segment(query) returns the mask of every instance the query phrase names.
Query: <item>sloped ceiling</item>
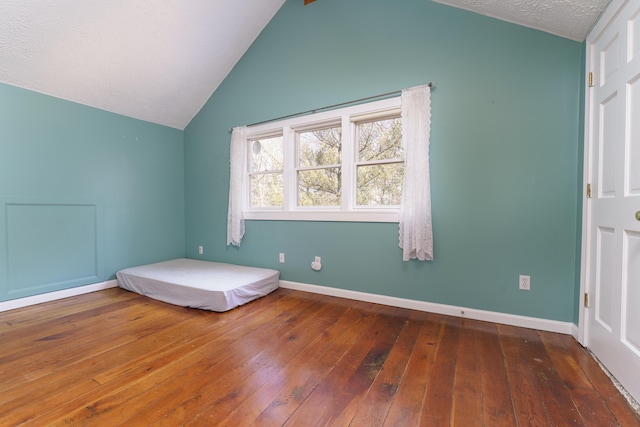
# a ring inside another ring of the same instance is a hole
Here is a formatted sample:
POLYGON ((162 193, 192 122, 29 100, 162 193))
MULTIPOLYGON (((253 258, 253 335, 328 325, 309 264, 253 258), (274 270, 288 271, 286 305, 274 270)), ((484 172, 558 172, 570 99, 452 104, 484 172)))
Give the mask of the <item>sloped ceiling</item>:
POLYGON ((32 90, 139 119, 183 130, 286 0, 1 0, 0 5, 0 82, 32 90))
POLYGON ((584 40, 610 0, 432 0, 436 2, 468 10, 509 22, 544 31, 549 33, 580 42, 584 40))
MULTIPOLYGON (((139 119, 179 129, 185 128, 286 0, 0 0, 0 82, 32 90, 139 119)), ((432 0, 551 33, 582 42, 609 0, 432 0)), ((310 13, 322 4, 320 0, 308 6, 310 13)))

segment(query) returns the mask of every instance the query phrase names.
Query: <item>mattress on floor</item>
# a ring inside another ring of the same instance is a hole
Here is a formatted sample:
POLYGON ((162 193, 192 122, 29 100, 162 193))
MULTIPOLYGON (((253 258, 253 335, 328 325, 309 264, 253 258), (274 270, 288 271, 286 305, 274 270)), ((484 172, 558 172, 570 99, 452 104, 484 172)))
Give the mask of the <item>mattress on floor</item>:
POLYGON ((123 288, 158 300, 177 305, 221 312, 226 311, 268 294, 279 287, 279 271, 270 269, 242 266, 230 264, 188 259, 176 259, 174 260, 124 269, 116 273, 118 285, 123 288))

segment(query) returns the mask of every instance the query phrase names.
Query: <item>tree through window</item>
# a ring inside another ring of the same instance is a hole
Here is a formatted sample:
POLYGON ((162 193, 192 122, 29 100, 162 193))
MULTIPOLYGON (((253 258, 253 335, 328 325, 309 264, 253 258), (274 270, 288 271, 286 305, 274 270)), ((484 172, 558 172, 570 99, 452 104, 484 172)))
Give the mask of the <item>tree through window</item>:
POLYGON ((327 128, 308 131, 298 133, 298 165, 297 169, 298 181, 298 206, 340 206, 341 202, 342 146, 341 126, 327 128))
POLYGON ((248 167, 248 190, 249 204, 244 216, 251 219, 298 219, 364 221, 397 221, 402 192, 405 160, 402 144, 402 122, 400 116, 400 97, 285 120, 248 129, 247 148, 249 154, 248 167))

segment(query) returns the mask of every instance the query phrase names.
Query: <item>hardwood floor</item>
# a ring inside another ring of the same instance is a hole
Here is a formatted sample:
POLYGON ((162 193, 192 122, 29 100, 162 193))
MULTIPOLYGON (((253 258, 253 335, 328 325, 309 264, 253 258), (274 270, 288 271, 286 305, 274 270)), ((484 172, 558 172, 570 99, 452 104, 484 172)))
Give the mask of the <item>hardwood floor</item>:
POLYGON ((317 425, 354 426, 514 426, 518 425, 563 426, 639 426, 640 420, 592 358, 572 337, 281 289, 261 299, 226 313, 214 313, 169 305, 116 288, 2 313, 0 317, 0 425, 69 425, 145 425, 306 426, 317 425))

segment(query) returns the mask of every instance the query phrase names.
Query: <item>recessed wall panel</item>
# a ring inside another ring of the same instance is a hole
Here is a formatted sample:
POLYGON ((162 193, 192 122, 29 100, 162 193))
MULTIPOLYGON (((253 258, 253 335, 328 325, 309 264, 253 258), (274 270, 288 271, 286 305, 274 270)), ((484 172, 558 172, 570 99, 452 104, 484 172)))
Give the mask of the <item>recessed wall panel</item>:
POLYGON ((625 264, 623 271, 625 275, 623 282, 623 296, 626 296, 626 309, 624 310, 623 327, 623 340, 627 346, 631 348, 640 357, 640 250, 640 233, 636 232, 627 232, 625 236, 625 244, 626 256, 623 257, 625 264))
POLYGON ((95 205, 30 204, 6 204, 7 262, 8 293, 18 297, 24 294, 30 294, 33 290, 52 291, 96 281, 98 277, 97 264, 97 214, 95 205))
POLYGON ((597 242, 596 255, 597 253, 596 274, 596 296, 595 306, 596 312, 595 319, 608 331, 612 331, 613 317, 613 293, 614 253, 615 249, 614 230, 610 228, 598 228, 597 242))

